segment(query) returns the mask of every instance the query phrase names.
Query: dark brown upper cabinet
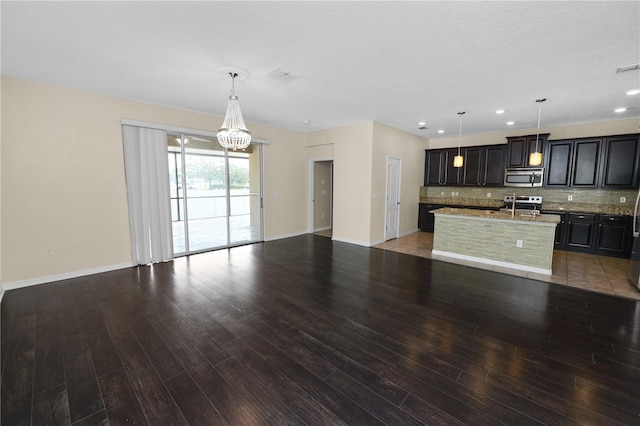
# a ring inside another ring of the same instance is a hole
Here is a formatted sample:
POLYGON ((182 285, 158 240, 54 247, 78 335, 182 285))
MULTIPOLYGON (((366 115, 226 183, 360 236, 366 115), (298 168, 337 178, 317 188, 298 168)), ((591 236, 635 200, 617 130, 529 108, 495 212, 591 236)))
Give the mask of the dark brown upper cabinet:
MULTIPOLYGON (((510 137, 506 138, 508 142, 506 166, 507 168, 530 167, 541 167, 541 165, 534 166, 529 163, 529 155, 534 152, 536 152, 536 135, 527 135, 529 136, 510 137)), ((540 134, 537 143, 539 152, 543 153, 543 162, 544 164, 545 151, 545 147, 549 134, 540 134)))
POLYGON ((460 169, 453 167, 453 158, 458 152, 458 148, 426 150, 425 155, 425 175, 424 186, 443 185, 455 186, 459 184, 460 169))
POLYGON ((506 145, 496 145, 469 147, 463 149, 464 162, 461 180, 461 185, 472 186, 503 186, 504 174, 504 161, 506 149, 506 145))
POLYGON ((608 188, 636 188, 638 185, 638 171, 640 158, 639 139, 638 134, 628 135, 606 137, 603 141, 603 151, 601 167, 602 170, 601 187, 608 188))
POLYGON ((601 138, 586 138, 584 139, 578 139, 551 141, 547 142, 546 162, 545 163, 545 187, 598 187, 600 174, 599 171, 601 147, 601 138))

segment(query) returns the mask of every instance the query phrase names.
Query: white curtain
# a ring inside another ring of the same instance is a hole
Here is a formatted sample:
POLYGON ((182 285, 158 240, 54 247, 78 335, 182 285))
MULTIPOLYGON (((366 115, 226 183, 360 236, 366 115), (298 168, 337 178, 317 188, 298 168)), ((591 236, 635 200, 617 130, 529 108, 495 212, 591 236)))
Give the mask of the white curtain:
POLYGON ((168 164, 166 131, 161 130, 127 125, 123 125, 124 156, 129 212, 130 229, 132 249, 132 259, 135 264, 146 264, 171 260, 173 256, 168 164))

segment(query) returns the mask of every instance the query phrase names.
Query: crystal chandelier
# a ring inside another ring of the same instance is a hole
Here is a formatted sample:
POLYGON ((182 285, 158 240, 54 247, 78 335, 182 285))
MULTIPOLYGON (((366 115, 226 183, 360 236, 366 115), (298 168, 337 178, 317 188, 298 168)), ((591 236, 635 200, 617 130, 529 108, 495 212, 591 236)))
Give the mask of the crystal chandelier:
POLYGON ((246 148, 251 143, 251 134, 246 127, 242 116, 238 99, 234 92, 234 82, 238 74, 234 72, 229 72, 232 82, 232 87, 227 109, 223 123, 217 134, 217 139, 222 147, 233 150, 246 148))
POLYGON ((460 146, 461 144, 462 124, 462 117, 465 113, 464 111, 462 112, 458 112, 460 125, 459 123, 459 135, 458 154, 454 157, 453 162, 453 166, 457 168, 459 168, 463 166, 464 160, 463 156, 461 154, 461 150, 460 146))
POLYGON ((540 123, 542 103, 546 101, 546 97, 541 99, 537 99, 536 102, 539 103, 539 111, 537 128, 536 143, 536 147, 535 152, 530 153, 529 160, 529 165, 534 166, 538 166, 542 164, 542 154, 539 148, 539 143, 540 123))

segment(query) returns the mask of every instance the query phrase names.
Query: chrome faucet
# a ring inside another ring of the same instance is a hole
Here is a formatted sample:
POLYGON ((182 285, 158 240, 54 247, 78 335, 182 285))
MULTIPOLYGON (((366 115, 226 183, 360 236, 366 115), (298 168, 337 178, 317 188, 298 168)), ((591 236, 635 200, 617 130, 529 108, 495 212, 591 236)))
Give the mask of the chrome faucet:
POLYGON ((512 204, 511 213, 512 219, 515 215, 515 211, 516 197, 516 193, 513 193, 512 204))

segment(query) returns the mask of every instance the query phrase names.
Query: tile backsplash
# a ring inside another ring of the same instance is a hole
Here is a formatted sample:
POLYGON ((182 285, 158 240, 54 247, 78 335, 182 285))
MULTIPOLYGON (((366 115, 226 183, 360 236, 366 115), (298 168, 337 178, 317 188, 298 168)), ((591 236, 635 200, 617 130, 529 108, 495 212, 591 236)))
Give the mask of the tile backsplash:
POLYGON ((592 189, 572 188, 554 189, 542 188, 488 187, 440 186, 422 186, 420 190, 420 202, 442 203, 443 199, 452 204, 471 205, 496 206, 502 203, 503 197, 508 194, 543 196, 543 209, 546 206, 565 209, 568 211, 593 207, 592 211, 602 211, 605 206, 610 208, 605 209, 615 211, 621 214, 630 214, 636 199, 639 190, 631 189, 592 189), (625 203, 620 202, 621 197, 627 198, 625 203), (573 198, 569 202, 569 196, 573 198))

